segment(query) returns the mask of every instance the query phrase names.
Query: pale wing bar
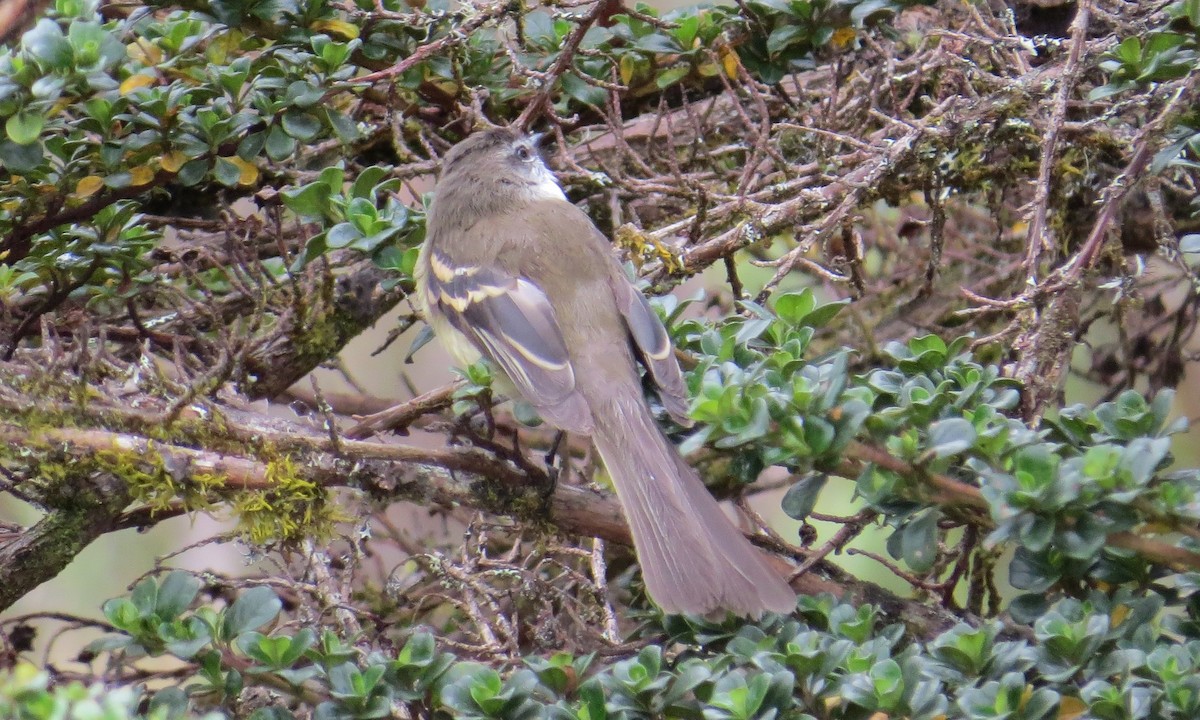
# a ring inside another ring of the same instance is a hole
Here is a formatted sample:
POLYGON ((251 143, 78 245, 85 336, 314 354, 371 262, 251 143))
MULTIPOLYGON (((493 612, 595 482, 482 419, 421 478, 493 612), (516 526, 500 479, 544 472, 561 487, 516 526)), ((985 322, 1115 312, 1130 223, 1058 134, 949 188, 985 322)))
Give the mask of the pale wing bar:
POLYGON ((457 268, 435 253, 431 258, 429 281, 430 301, 436 303, 453 326, 471 340, 483 355, 507 375, 527 401, 550 423, 565 430, 588 434, 592 429, 592 418, 584 400, 576 391, 575 378, 563 337, 548 299, 537 286, 524 279, 513 277, 493 268, 457 268))

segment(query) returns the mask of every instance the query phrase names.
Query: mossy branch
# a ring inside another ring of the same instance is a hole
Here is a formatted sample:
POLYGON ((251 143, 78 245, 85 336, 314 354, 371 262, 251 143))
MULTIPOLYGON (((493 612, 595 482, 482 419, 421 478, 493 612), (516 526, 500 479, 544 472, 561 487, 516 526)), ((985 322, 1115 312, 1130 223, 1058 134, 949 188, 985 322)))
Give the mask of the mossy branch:
MULTIPOLYGON (((338 451, 326 435, 286 422, 234 411, 219 424, 221 452, 164 441, 136 433, 80 428, 29 428, 16 425, 0 425, 0 443, 9 447, 56 448, 54 462, 129 475, 131 462, 142 462, 142 474, 150 468, 182 495, 199 487, 213 502, 224 497, 237 512, 239 492, 270 493, 284 480, 306 482, 326 490, 341 487, 355 488, 389 502, 405 500, 430 507, 464 507, 539 523, 550 521, 556 530, 576 537, 594 537, 629 546, 631 537, 616 497, 607 491, 561 483, 545 496, 545 478, 531 477, 507 460, 470 448, 425 449, 401 445, 342 440, 338 451)), ((792 581, 798 593, 814 595, 824 593, 880 604, 923 636, 934 634, 964 619, 943 609, 930 607, 896 596, 872 583, 857 580, 832 565, 821 561, 808 573, 792 581)), ((55 553, 44 543, 19 555, 3 550, 0 575, 11 579, 4 596, 9 604, 46 578, 29 584, 18 568, 29 561, 56 572, 88 542, 106 532, 129 526, 126 517, 153 518, 142 506, 126 507, 132 498, 127 492, 118 507, 97 518, 101 521, 80 532, 69 552, 55 553)), ((48 460, 35 452, 26 456, 29 471, 45 470, 48 460)), ((147 415, 129 411, 122 420, 128 427, 146 421, 147 415)), ((34 542, 41 523, 22 534, 21 549, 34 542)), ((273 516, 269 506, 263 516, 273 516)))
MULTIPOLYGON (((4 610, 42 583, 54 578, 95 539, 119 527, 120 514, 130 501, 130 494, 123 481, 112 474, 83 471, 86 466, 78 466, 77 471, 67 478, 72 490, 70 503, 65 502, 41 518, 36 524, 13 537, 5 544, 0 544, 0 611, 4 610)), ((10 448, 16 447, 5 440, 10 448)))

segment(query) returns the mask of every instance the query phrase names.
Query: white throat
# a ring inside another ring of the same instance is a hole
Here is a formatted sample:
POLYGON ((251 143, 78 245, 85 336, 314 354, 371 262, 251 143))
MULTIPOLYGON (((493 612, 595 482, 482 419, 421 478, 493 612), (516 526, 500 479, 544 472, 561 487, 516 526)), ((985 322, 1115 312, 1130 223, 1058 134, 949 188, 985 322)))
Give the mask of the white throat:
POLYGON ((540 181, 530 187, 530 193, 533 199, 540 200, 561 200, 565 201, 567 199, 561 188, 549 173, 546 173, 540 181))

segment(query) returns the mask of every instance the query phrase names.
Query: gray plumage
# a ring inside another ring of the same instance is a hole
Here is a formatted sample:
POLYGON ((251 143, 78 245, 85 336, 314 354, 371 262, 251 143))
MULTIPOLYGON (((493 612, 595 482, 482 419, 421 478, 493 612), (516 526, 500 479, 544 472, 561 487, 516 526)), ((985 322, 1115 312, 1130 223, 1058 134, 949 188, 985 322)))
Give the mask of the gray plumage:
POLYGON ((547 422, 561 429, 591 437, 611 477, 628 519, 649 595, 664 611, 706 614, 723 609, 749 616, 792 610, 795 600, 791 589, 734 525, 655 423, 643 395, 635 362, 643 362, 667 411, 687 426, 687 394, 666 330, 639 291, 628 282, 604 238, 583 212, 568 202, 529 138, 506 128, 474 134, 448 152, 427 222, 427 239, 417 263, 418 296, 435 331, 461 363, 485 356, 503 373, 515 393, 532 405, 547 422))

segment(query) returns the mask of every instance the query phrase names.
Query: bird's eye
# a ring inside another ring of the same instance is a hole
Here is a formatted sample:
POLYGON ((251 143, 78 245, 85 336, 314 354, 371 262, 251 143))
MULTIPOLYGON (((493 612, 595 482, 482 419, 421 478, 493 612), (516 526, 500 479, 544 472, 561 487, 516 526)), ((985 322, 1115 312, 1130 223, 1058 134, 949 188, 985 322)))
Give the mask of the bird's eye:
POLYGON ((518 158, 523 161, 528 161, 532 159, 532 154, 528 147, 519 144, 516 149, 515 153, 518 158))

